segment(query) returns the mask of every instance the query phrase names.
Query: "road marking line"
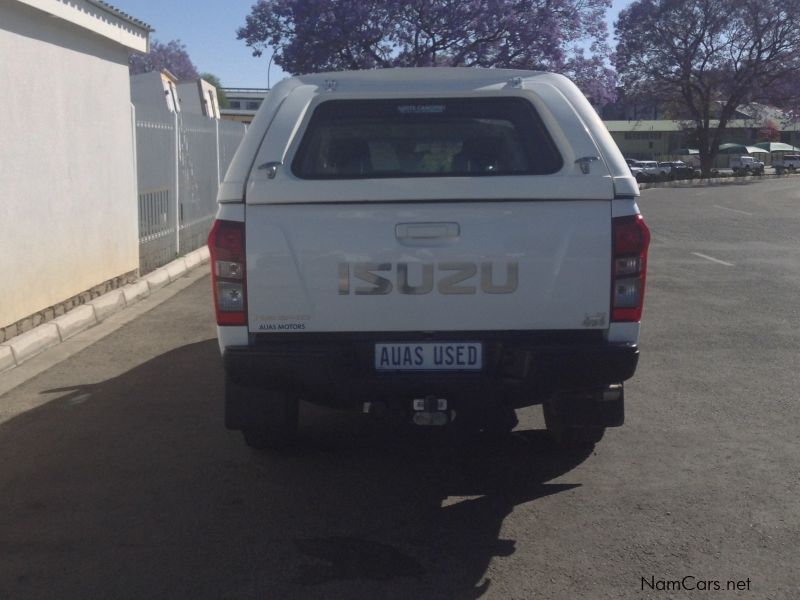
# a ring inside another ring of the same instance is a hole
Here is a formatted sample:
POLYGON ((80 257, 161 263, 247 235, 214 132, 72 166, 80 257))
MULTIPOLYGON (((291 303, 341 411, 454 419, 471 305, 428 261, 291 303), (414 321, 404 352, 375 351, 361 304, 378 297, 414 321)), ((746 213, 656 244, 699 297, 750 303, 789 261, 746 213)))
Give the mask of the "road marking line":
POLYGON ((720 260, 710 256, 696 252, 692 252, 691 254, 710 261, 727 266, 731 267, 735 266, 735 264, 720 260))
POLYGON ((724 210, 749 216, 753 216, 753 213, 748 212, 736 209, 729 208, 724 206, 718 205, 715 204, 714 207, 724 210))

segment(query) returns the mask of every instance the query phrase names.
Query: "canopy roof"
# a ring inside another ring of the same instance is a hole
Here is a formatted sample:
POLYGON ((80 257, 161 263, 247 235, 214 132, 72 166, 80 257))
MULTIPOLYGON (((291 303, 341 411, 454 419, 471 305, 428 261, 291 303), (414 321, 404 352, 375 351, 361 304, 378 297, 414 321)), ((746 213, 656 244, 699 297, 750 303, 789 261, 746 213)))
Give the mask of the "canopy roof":
POLYGON ((781 142, 762 142, 755 145, 767 152, 800 152, 800 148, 781 142))
POLYGON ((719 153, 724 154, 742 154, 765 153, 770 152, 757 146, 751 146, 735 143, 725 143, 719 145, 719 153))

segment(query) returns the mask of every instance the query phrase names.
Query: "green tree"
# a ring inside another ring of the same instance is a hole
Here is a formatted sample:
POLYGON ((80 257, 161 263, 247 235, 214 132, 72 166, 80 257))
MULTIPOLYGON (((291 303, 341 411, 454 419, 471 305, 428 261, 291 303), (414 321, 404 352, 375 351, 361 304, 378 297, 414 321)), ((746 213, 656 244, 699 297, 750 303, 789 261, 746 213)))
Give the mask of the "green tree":
POLYGON ((217 98, 220 108, 229 108, 229 102, 218 77, 210 73, 201 73, 200 77, 215 87, 216 89, 217 98))

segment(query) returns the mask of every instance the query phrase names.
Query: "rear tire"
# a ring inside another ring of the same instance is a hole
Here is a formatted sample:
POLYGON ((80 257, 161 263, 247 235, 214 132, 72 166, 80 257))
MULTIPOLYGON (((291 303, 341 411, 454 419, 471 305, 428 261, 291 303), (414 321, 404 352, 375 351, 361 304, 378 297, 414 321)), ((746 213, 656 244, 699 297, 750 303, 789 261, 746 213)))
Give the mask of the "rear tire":
POLYGON ((561 447, 574 449, 587 448, 593 446, 603 438, 606 427, 578 427, 570 424, 563 414, 558 412, 555 402, 551 399, 544 402, 543 409, 545 423, 548 433, 553 441, 561 447))
POLYGON ((481 429, 484 437, 491 440, 500 440, 508 436, 518 424, 518 419, 514 409, 506 406, 502 406, 484 416, 483 425, 481 429))

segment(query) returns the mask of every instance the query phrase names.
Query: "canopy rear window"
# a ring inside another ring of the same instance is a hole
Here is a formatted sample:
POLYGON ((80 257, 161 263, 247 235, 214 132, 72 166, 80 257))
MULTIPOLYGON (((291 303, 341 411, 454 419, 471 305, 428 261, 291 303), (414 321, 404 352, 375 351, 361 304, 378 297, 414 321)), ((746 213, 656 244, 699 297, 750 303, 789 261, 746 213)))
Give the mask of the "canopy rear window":
POLYGON ((561 169, 563 162, 552 140, 531 103, 523 98, 488 98, 373 100, 332 100, 321 103, 313 114, 292 164, 292 171, 298 177, 306 179, 355 179, 409 177, 527 175, 551 174, 561 169))

